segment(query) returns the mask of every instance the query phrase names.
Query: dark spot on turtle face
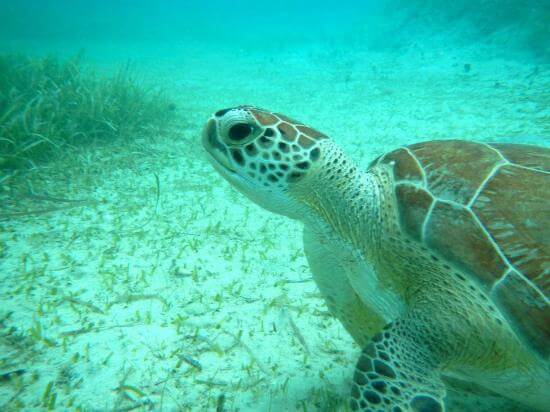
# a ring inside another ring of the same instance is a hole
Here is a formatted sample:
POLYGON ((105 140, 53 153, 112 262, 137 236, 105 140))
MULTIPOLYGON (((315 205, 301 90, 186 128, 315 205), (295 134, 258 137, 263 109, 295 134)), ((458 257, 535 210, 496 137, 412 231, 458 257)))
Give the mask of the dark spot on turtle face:
POLYGON ((231 154, 233 159, 240 165, 243 166, 244 164, 244 158, 240 150, 231 150, 231 154))
POLYGON ((263 164, 261 164, 259 169, 260 173, 265 174, 267 170, 266 166, 263 164))
POLYGON ((274 183, 276 183, 278 181, 278 177, 273 174, 269 174, 267 177, 268 180, 274 183))
POLYGON ((309 162, 305 161, 304 161, 296 164, 296 167, 303 170, 308 169, 310 165, 309 162))
POLYGON ((360 393, 359 389, 357 385, 352 385, 351 394, 352 397, 356 399, 360 399, 360 393))
POLYGON ((289 168, 289 166, 285 163, 281 163, 278 165, 281 170, 287 171, 289 168))
POLYGON ((387 384, 383 381, 373 381, 371 385, 376 391, 382 393, 386 393, 387 388, 387 384))
POLYGON ((354 373, 353 381, 358 385, 364 386, 362 385, 364 385, 368 382, 364 374, 356 370, 354 373))
POLYGON ((442 412, 442 406, 437 400, 432 397, 425 395, 417 395, 412 399, 410 403, 413 411, 416 412, 442 412))
POLYGON ((398 395, 402 394, 401 393, 401 391, 398 387, 392 386, 390 388, 393 394, 398 395))
POLYGON ((272 154, 272 157, 276 160, 281 160, 281 156, 282 157, 280 153, 276 151, 275 150, 272 154))
POLYGON ((319 148, 315 148, 310 152, 309 156, 312 161, 315 161, 319 159, 320 155, 320 150, 319 148))
POLYGON ((358 369, 363 372, 367 372, 372 371, 372 365, 371 361, 368 357, 361 355, 357 364, 357 369, 358 369))
POLYGON ((289 145, 283 142, 280 142, 278 145, 279 149, 284 153, 288 153, 290 150, 289 145))
POLYGON ((258 151, 258 150, 254 144, 252 143, 245 146, 245 150, 246 152, 249 156, 253 156, 257 155, 258 151))
POLYGON ((295 182, 299 180, 303 175, 302 173, 295 172, 291 172, 288 178, 288 181, 291 182, 295 182))
POLYGON ((378 373, 382 375, 392 379, 396 377, 396 375, 393 369, 386 363, 377 359, 373 362, 374 366, 374 370, 378 373))
POLYGON ((273 145, 273 141, 269 139, 264 136, 261 136, 258 140, 259 145, 264 148, 268 148, 272 146, 273 145))
POLYGON ((257 168, 257 166, 255 162, 251 162, 249 165, 250 168, 254 170, 258 169, 257 168))
POLYGON ((363 393, 364 398, 369 402, 373 404, 379 404, 382 400, 380 396, 375 392, 370 390, 364 390, 363 393))
POLYGON ((353 411, 357 411, 359 410, 359 406, 356 400, 355 399, 351 399, 353 400, 350 400, 350 409, 353 411))
POLYGON ((271 137, 275 136, 273 135, 275 134, 273 129, 271 128, 266 128, 265 133, 264 131, 264 136, 271 137))
POLYGON ((374 358, 376 355, 375 345, 371 343, 370 342, 363 350, 363 354, 364 354, 371 358, 374 358))
POLYGON ((380 333, 379 333, 375 335, 372 339, 373 342, 381 342, 383 339, 383 335, 380 333))
POLYGON ((378 353, 378 357, 383 360, 388 361, 390 361, 390 357, 389 356, 386 352, 380 351, 378 353))

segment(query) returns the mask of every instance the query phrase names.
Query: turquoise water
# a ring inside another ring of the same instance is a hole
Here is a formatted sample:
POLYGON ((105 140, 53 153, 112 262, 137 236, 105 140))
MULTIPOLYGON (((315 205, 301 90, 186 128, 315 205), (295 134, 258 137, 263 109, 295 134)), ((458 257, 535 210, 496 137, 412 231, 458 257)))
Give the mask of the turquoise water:
MULTIPOLYGON (((344 411, 360 349, 330 312, 313 280, 303 250, 301 224, 263 210, 238 193, 209 165, 199 140, 206 120, 219 109, 249 104, 288 115, 329 135, 363 168, 386 151, 418 141, 453 138, 550 146, 550 7, 546 1, 511 1, 456 2, 399 0, 359 1, 115 1, 21 1, 0 6, 0 53, 66 59, 80 53, 85 67, 107 77, 129 62, 143 88, 164 90, 173 120, 152 132, 148 127, 122 139, 91 139, 57 147, 45 158, 14 164, 1 152, 0 175, 0 410, 165 411, 344 411)), ((9 139, 5 101, 16 91, 0 87, 0 138, 9 139)), ((494 398, 488 410, 521 410, 519 405, 494 398)), ((449 403, 449 411, 461 410, 457 404, 449 403)))

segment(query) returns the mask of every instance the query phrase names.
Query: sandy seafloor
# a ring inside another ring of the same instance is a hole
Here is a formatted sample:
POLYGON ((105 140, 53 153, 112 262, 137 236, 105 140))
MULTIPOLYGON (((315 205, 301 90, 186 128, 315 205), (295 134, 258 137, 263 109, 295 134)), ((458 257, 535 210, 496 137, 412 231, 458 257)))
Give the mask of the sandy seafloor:
POLYGON ((0 410, 45 410, 55 396, 55 409, 92 411, 165 410, 215 410, 223 395, 225 411, 253 411, 334 410, 339 400, 345 401, 359 348, 328 312, 312 280, 302 250, 300 224, 263 211, 231 188, 206 162, 200 143, 201 127, 213 110, 247 103, 285 113, 331 135, 363 167, 386 150, 425 139, 456 138, 549 144, 550 130, 550 71, 548 65, 487 45, 452 47, 442 38, 425 45, 419 42, 407 49, 370 51, 345 44, 322 44, 258 51, 221 49, 213 51, 199 45, 112 47, 112 59, 89 52, 91 62, 107 70, 131 56, 144 78, 164 85, 174 97, 181 123, 177 129, 150 140, 88 148, 28 174, 25 178, 34 193, 67 199, 87 199, 89 203, 55 203, 1 193, 5 211, 29 211, 68 206, 65 210, 4 219, 0 223, 1 272, 0 295, 0 355, 5 360, 2 371, 25 369, 20 378, 0 386, 0 410), (160 183, 160 200, 156 210, 156 173, 160 183))

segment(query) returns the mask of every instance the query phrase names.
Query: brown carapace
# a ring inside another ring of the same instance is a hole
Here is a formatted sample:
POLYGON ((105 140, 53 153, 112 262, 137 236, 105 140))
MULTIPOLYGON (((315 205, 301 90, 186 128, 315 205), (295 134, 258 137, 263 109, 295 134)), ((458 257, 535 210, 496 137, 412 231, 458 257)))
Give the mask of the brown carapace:
POLYGON ((375 160, 371 166, 383 163, 393 164, 396 198, 402 227, 404 231, 471 275, 497 303, 526 342, 546 358, 550 352, 550 260, 550 233, 546 230, 550 216, 550 149, 517 144, 490 144, 448 140, 418 143, 392 151, 375 160))

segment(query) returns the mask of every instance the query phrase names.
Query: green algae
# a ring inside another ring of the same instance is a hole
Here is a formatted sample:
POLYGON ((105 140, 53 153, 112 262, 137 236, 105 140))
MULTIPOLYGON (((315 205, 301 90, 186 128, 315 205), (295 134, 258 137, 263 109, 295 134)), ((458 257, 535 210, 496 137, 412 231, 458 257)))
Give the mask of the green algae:
POLYGON ((121 66, 114 73, 101 75, 84 65, 80 55, 65 61, 53 56, 33 58, 22 55, 0 55, 0 169, 5 171, 32 167, 71 149, 98 142, 111 142, 117 139, 127 142, 131 139, 155 135, 159 129, 166 127, 174 117, 175 106, 169 100, 164 91, 139 81, 134 69, 128 64, 121 66))

